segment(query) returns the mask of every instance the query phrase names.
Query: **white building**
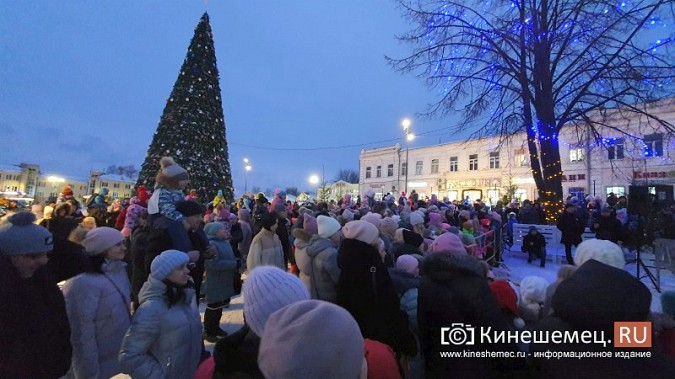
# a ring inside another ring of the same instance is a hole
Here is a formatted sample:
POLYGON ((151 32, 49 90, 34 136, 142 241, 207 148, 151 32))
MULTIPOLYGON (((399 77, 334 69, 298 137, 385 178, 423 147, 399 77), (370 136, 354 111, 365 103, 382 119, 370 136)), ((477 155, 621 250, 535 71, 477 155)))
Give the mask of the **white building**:
MULTIPOLYGON (((399 145, 362 150, 360 156, 360 168, 359 191, 362 195, 370 189, 374 190, 378 198, 389 192, 397 195, 406 189, 406 161, 411 170, 407 173, 407 192, 414 190, 423 198, 436 193, 440 198, 447 197, 451 200, 468 198, 472 201, 479 198, 491 203, 507 194, 521 200, 538 198, 536 187, 530 169, 530 160, 524 131, 501 143, 497 137, 449 143, 432 146, 407 149, 399 145)), ((624 117, 617 112, 613 112, 603 120, 607 126, 600 130, 600 138, 591 135, 586 127, 568 126, 561 131, 559 138, 564 194, 595 194, 605 196, 612 192, 620 196, 627 194, 629 185, 675 184, 675 135, 661 125, 644 117, 624 117)), ((675 126, 675 98, 649 107, 652 113, 675 126)))

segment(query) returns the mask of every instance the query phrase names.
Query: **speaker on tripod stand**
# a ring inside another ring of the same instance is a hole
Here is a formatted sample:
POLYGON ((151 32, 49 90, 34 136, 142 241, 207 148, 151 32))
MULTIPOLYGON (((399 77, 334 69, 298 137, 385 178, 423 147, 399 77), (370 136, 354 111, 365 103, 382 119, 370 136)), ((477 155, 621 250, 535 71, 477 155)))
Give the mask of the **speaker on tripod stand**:
POLYGON ((654 285, 656 289, 660 292, 660 262, 656 260, 656 267, 647 266, 642 259, 641 254, 642 246, 647 245, 653 245, 656 234, 658 228, 665 225, 658 225, 658 213, 662 207, 667 206, 673 203, 673 187, 665 185, 657 185, 653 186, 630 186, 629 193, 628 210, 629 214, 636 217, 637 221, 637 227, 635 233, 635 243, 637 248, 636 273, 636 277, 640 280, 640 267, 644 269, 645 274, 651 281, 654 285), (656 268, 656 276, 651 272, 649 268, 656 268), (649 191, 651 187, 654 191, 649 191))

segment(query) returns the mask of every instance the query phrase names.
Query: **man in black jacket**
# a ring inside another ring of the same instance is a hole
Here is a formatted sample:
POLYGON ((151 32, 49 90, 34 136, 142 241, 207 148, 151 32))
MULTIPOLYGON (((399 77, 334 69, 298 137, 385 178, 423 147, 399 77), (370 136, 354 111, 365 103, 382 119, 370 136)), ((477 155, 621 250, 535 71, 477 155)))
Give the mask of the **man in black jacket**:
POLYGON ((585 229, 585 225, 579 217, 577 216, 576 207, 572 202, 565 205, 565 212, 562 213, 558 219, 557 224, 557 228, 562 232, 561 242, 565 247, 566 258, 569 265, 574 265, 571 251, 573 245, 577 246, 582 240, 581 236, 585 229))
POLYGON ((2 307, 0 314, 0 378, 59 378, 66 374, 70 367, 72 355, 72 349, 70 341, 70 328, 66 311, 64 298, 49 270, 44 267, 47 263, 47 254, 53 250, 53 238, 51 233, 44 228, 34 224, 35 216, 29 212, 19 212, 11 217, 0 230, 0 303, 2 307))
POLYGON ((523 238, 522 248, 521 248, 523 252, 528 254, 528 263, 530 263, 536 258, 540 258, 540 267, 545 267, 546 252, 545 248, 546 246, 546 242, 544 236, 539 233, 535 225, 530 226, 528 234, 523 238))

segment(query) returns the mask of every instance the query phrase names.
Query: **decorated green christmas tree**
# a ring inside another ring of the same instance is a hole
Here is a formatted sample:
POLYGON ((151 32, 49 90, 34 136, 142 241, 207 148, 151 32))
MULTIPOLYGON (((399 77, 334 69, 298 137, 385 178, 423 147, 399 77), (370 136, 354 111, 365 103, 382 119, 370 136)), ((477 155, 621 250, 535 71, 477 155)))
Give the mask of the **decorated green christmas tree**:
POLYGON ((196 189, 200 202, 205 203, 213 199, 220 189, 228 202, 233 201, 233 190, 221 97, 214 45, 208 14, 204 13, 195 31, 179 74, 161 117, 141 170, 137 184, 153 188, 161 157, 169 156, 188 171, 190 178, 189 189, 196 189))

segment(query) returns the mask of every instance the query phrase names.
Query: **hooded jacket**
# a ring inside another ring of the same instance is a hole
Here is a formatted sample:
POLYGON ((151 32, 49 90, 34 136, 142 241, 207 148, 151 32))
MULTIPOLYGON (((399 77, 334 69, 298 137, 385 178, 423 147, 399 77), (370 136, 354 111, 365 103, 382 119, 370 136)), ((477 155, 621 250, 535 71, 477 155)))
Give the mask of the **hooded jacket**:
POLYGON ((247 259, 247 270, 253 270, 256 266, 269 265, 274 266, 286 271, 283 248, 278 236, 273 232, 264 228, 257 234, 256 234, 252 241, 247 259))
MULTIPOLYGON (((605 339, 614 339, 614 321, 647 321, 652 297, 646 286, 627 272, 593 260, 589 260, 578 268, 572 276, 559 284, 552 300, 553 315, 545 318, 535 325, 535 331, 559 331, 563 333, 573 331, 586 331, 603 332, 605 339)), ((652 358, 623 359, 614 357, 614 353, 622 349, 614 348, 612 342, 604 346, 600 344, 562 343, 564 344, 530 344, 530 351, 609 351, 613 358, 587 358, 535 359, 534 363, 537 371, 537 377, 556 378, 584 377, 603 378, 625 377, 627 373, 636 373, 641 378, 660 378, 671 377, 675 369, 674 360, 651 350, 652 358)), ((641 352, 650 351, 648 348, 639 348, 641 352)))
POLYGON ((427 256, 422 264, 418 303, 418 319, 420 342, 426 361, 426 378, 433 378, 492 378, 502 369, 509 369, 505 365, 518 363, 513 361, 508 363, 494 359, 449 359, 440 357, 440 351, 459 351, 463 350, 492 351, 515 350, 515 345, 482 344, 477 338, 475 345, 441 345, 441 328, 449 327, 454 323, 468 324, 475 328, 488 326, 497 331, 506 331, 509 327, 506 319, 489 287, 482 268, 476 258, 465 254, 450 255, 435 253, 427 256))
POLYGON ((295 253, 296 263, 300 271, 299 279, 304 283, 313 299, 323 300, 335 303, 337 299, 337 287, 340 276, 340 269, 337 262, 338 253, 336 245, 329 239, 322 238, 318 235, 310 235, 302 229, 294 229, 293 234, 296 238, 294 244, 296 248, 295 253))
POLYGON ((189 288, 184 289, 186 295, 183 301, 169 307, 165 298, 167 284, 151 276, 140 291, 139 298, 140 306, 134 315, 131 325, 124 338, 119 355, 119 359, 122 371, 134 378, 145 379, 176 379, 193 378, 197 369, 201 355, 202 337, 202 328, 199 312, 196 306, 194 290, 189 288))
POLYGON ((207 273, 205 294, 207 304, 212 304, 224 301, 229 301, 230 298, 236 294, 233 285, 233 280, 237 265, 237 261, 230 243, 228 240, 222 239, 208 234, 209 240, 209 244, 217 248, 217 254, 212 258, 205 260, 205 268, 207 273))
POLYGON ((84 273, 68 280, 63 288, 69 320, 71 327, 71 341, 73 348, 73 359, 68 378, 108 378, 116 375, 121 372, 118 361, 118 355, 122 340, 130 324, 130 287, 125 268, 126 264, 121 261, 103 263, 102 268, 103 274, 97 273, 84 273))

